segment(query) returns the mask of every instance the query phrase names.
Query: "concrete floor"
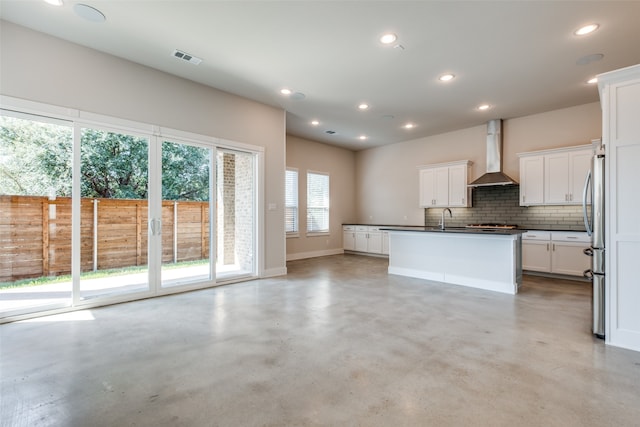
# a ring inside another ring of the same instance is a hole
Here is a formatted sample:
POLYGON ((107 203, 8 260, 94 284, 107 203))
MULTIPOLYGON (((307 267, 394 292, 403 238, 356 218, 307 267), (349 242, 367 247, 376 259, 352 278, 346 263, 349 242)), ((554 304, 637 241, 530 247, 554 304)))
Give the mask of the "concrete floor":
POLYGON ((520 294, 513 296, 386 274, 387 260, 348 254, 290 262, 288 277, 267 279, 9 324, 0 325, 1 426, 371 426, 640 426, 640 353, 606 346, 589 334, 590 300, 588 283, 527 277, 520 294))

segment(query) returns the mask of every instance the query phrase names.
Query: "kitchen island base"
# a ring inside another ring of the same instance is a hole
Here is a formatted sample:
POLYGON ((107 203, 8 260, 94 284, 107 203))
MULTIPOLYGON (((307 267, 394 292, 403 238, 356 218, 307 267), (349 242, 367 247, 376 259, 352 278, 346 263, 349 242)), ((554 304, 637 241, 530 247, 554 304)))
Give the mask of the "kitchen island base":
POLYGON ((522 281, 521 234, 434 232, 404 231, 390 229, 389 274, 394 274, 512 294, 516 294, 522 281))

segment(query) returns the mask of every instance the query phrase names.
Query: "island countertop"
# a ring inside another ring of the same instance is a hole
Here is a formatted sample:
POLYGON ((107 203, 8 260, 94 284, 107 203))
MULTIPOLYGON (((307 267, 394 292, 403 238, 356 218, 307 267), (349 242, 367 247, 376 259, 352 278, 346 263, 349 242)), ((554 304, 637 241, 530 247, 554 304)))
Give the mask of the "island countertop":
POLYGON ((381 227, 380 230, 387 231, 406 231, 417 232, 440 233, 455 233, 472 234, 495 235, 517 235, 526 233, 528 230, 501 228, 486 228, 464 227, 445 227, 445 229, 441 229, 440 227, 422 227, 410 226, 406 227, 402 226, 397 227, 392 226, 390 227, 381 227))

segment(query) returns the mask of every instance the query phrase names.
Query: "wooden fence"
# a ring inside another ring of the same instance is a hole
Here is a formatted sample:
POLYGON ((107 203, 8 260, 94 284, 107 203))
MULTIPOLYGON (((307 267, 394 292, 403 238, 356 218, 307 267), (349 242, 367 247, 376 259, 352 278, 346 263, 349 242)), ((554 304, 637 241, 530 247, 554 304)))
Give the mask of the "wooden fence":
MULTIPOLYGON (((7 282, 27 278, 71 274, 71 198, 62 197, 51 200, 46 197, 0 195, 0 282, 7 282)), ((81 203, 81 271, 87 271, 145 265, 148 258, 148 206, 146 200, 82 198, 81 203)), ((209 258, 209 202, 173 201, 162 201, 162 263, 205 259, 209 258)))

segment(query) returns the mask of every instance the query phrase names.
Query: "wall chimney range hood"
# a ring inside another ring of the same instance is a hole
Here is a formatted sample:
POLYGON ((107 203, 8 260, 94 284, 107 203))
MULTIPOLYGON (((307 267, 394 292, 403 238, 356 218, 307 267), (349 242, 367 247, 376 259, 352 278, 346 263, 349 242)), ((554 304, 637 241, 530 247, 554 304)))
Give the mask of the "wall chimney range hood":
POLYGON ((517 185, 518 183, 507 175, 502 172, 502 119, 491 120, 487 124, 487 133, 486 154, 487 158, 486 165, 486 173, 467 186, 471 187, 510 185, 517 185))

